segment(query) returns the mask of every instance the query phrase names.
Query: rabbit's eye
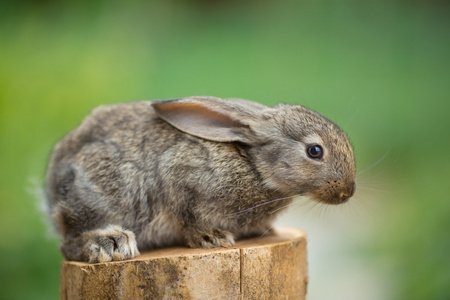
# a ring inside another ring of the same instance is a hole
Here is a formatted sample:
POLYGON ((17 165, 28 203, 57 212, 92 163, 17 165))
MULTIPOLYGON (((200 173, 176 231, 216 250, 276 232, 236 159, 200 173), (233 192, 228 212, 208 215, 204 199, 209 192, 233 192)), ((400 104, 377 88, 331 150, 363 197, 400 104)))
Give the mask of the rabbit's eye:
POLYGON ((323 150, 321 146, 316 144, 312 145, 309 145, 307 149, 307 153, 310 158, 315 159, 319 159, 323 157, 323 150))

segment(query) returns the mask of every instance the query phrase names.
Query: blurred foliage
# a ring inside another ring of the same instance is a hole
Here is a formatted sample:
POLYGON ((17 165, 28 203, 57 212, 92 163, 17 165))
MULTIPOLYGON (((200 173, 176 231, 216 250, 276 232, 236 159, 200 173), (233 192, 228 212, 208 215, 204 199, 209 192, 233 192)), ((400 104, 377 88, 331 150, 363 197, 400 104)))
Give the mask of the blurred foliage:
POLYGON ((76 125, 96 105, 144 99, 164 99, 195 95, 248 98, 270 105, 280 102, 299 103, 318 111, 341 125, 348 133, 354 145, 359 169, 367 167, 387 153, 387 157, 380 163, 385 172, 381 180, 389 183, 389 194, 378 199, 383 209, 371 242, 362 248, 368 259, 386 266, 394 299, 450 299, 450 237, 449 171, 450 167, 450 91, 448 87, 450 71, 449 4, 445 1, 288 1, 186 1, 138 1, 2 1, 0 13, 0 155, 2 159, 0 178, 0 279, 3 299, 58 299, 60 255, 57 250, 58 241, 51 238, 38 208, 39 188, 43 181, 48 156, 53 144, 76 125))

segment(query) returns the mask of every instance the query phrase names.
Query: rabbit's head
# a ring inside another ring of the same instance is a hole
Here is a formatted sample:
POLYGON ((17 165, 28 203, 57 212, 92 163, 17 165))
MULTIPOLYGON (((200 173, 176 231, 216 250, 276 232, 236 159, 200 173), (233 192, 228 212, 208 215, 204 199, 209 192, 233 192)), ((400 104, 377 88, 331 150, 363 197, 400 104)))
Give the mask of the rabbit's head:
POLYGON ((237 99, 224 100, 212 97, 191 97, 181 99, 151 103, 158 116, 183 132, 208 140, 218 142, 234 142, 241 151, 241 155, 255 166, 255 171, 261 178, 267 189, 276 190, 287 196, 306 195, 324 203, 333 204, 343 203, 353 195, 356 189, 355 178, 355 165, 352 148, 345 133, 336 125, 319 114, 301 106, 294 106, 282 104, 274 107, 269 107, 245 100, 237 99))

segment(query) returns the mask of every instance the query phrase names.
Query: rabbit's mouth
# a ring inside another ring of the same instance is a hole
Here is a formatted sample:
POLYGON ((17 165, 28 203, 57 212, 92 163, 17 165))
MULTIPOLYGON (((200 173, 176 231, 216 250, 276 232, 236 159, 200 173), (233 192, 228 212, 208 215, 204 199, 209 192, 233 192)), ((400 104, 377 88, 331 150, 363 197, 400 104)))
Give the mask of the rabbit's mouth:
POLYGON ((325 185, 319 189, 308 194, 314 199, 319 202, 328 204, 335 205, 341 204, 347 202, 354 194, 356 190, 356 183, 352 182, 347 184, 343 184, 342 182, 335 180, 337 181, 327 181, 325 185))

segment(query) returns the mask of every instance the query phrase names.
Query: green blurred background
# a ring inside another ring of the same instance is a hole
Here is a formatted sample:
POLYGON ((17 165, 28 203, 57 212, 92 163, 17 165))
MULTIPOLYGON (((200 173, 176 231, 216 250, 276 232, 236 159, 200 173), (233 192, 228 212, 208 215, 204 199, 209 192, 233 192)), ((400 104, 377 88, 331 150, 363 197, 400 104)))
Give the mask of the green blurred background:
POLYGON ((271 105, 281 102, 302 104, 323 114, 337 123, 347 132, 355 148, 358 168, 358 193, 348 204, 338 207, 295 205, 279 223, 302 227, 308 231, 311 281, 308 299, 450 299, 450 140, 449 136, 450 124, 450 6, 448 1, 352 1, 310 0, 190 1, 186 0, 150 1, 1 1, 0 7, 0 299, 58 299, 59 265, 62 259, 57 249, 58 241, 49 232, 40 211, 39 196, 49 154, 54 143, 75 126, 97 105, 146 99, 166 99, 194 95, 247 98, 271 105))

